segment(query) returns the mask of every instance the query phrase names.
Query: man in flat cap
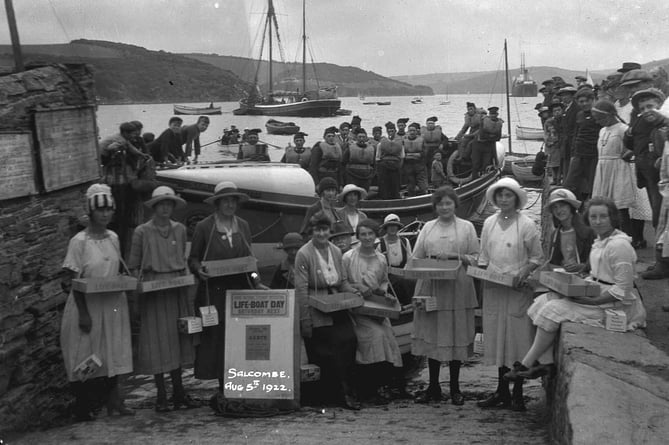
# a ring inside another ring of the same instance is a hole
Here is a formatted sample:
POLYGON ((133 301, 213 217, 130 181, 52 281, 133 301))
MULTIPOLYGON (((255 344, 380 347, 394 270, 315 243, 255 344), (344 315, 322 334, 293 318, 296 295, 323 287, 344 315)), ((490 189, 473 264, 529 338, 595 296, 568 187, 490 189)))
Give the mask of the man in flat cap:
POLYGON ((312 148, 305 146, 305 138, 308 134, 301 132, 297 132, 293 137, 293 139, 295 146, 290 145, 286 147, 285 152, 280 162, 285 163, 299 164, 303 169, 308 170, 311 156, 311 149, 312 148))
POLYGON ((576 87, 571 86, 564 87, 559 91, 558 96, 561 102, 564 106, 561 119, 558 127, 560 143, 560 152, 562 157, 561 164, 561 175, 563 179, 567 176, 571 159, 573 139, 576 127, 576 118, 579 110, 574 101, 574 97, 577 91, 576 87))
POLYGON ((498 116, 499 107, 493 106, 488 109, 488 115, 483 117, 479 130, 476 132, 472 147, 471 159, 472 161, 472 179, 477 179, 480 175, 488 166, 493 164, 493 160, 496 152, 496 142, 501 139, 503 122, 498 116))
POLYGON ((342 122, 339 127, 339 134, 335 138, 337 142, 341 146, 342 150, 346 150, 349 144, 353 144, 356 143, 355 137, 350 133, 351 127, 348 122, 342 122))
POLYGON ((396 137, 396 125, 392 122, 385 123, 387 137, 383 137, 379 142, 377 151, 378 155, 378 161, 376 167, 379 189, 379 195, 380 199, 400 199, 400 178, 402 165, 405 155, 403 141, 401 138, 396 137))
POLYGON ((543 86, 539 88, 539 92, 544 96, 543 100, 541 103, 542 106, 549 106, 553 101, 553 83, 552 79, 544 81, 543 86))
POLYGON ((407 124, 408 120, 409 122, 409 118, 399 118, 396 123, 397 127, 397 131, 396 136, 402 139, 405 139, 407 135, 407 130, 406 132, 407 124))
POLYGON ((587 79, 585 76, 579 75, 577 76, 575 76, 576 84, 577 88, 581 86, 582 85, 586 85, 587 83, 587 79))
POLYGON ((458 143, 459 158, 467 160, 471 157, 471 148, 468 146, 474 138, 473 134, 477 132, 480 127, 482 119, 485 114, 480 111, 473 102, 466 102, 467 110, 464 116, 464 124, 456 136, 455 139, 458 143))
POLYGON ((419 135, 420 126, 417 122, 408 126, 408 133, 403 142, 405 153, 405 157, 402 169, 402 178, 407 184, 409 196, 415 196, 417 187, 420 194, 426 193, 427 189, 427 171, 426 150, 423 137, 419 135))
POLYGON ((259 161, 270 161, 267 144, 259 143, 259 134, 263 131, 260 129, 251 129, 248 131, 247 140, 240 145, 237 158, 238 160, 259 161))
POLYGON ((343 151, 336 139, 336 135, 338 131, 337 127, 331 126, 324 130, 323 140, 316 143, 313 147, 309 167, 309 171, 312 176, 315 184, 319 184, 321 180, 327 177, 334 179, 340 185, 343 179, 342 170, 342 165, 343 151))
POLYGON ((347 149, 344 150, 342 162, 344 167, 345 184, 353 184, 364 189, 365 191, 369 191, 372 179, 375 173, 375 166, 376 150, 374 146, 368 142, 368 138, 366 132, 363 128, 357 128, 355 132, 356 143, 348 145, 347 149))
POLYGON ((435 115, 426 119, 426 126, 421 128, 421 135, 424 141, 425 146, 426 166, 428 170, 428 182, 432 180, 429 177, 431 173, 429 166, 436 151, 441 151, 443 155, 443 144, 449 140, 443 133, 441 126, 437 125, 438 118, 435 115))

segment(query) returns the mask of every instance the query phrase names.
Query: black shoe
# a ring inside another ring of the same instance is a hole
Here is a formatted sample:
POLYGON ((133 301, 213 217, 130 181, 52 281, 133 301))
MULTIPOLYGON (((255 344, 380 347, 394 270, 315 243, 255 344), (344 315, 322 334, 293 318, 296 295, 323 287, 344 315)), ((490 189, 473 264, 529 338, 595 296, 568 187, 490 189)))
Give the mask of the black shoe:
POLYGON ((505 374, 504 375, 504 379, 510 381, 515 381, 519 379, 524 377, 523 373, 524 373, 530 370, 520 362, 516 361, 513 365, 513 369, 505 374))
POLYGON ((481 401, 477 402, 477 406, 483 408, 491 408, 496 407, 507 408, 511 406, 511 398, 509 394, 503 395, 497 392, 496 392, 487 398, 481 401))
POLYGON ((522 412, 526 411, 526 406, 523 398, 521 397, 519 398, 514 398, 511 402, 511 410, 518 412, 522 412))
POLYGON ((442 391, 441 393, 441 388, 436 388, 436 389, 428 387, 428 389, 421 394, 415 397, 415 403, 426 404, 432 402, 439 402, 443 400, 442 391))
POLYGON ((552 364, 543 365, 537 362, 533 366, 526 371, 519 372, 518 376, 525 379, 534 379, 545 376, 551 374, 551 370, 552 371, 556 365, 552 364))
POLYGON ((451 402, 453 405, 460 406, 464 405, 464 397, 462 393, 458 391, 458 392, 451 393, 451 402))
POLYGON ((174 409, 177 410, 181 408, 188 409, 192 409, 201 406, 187 394, 184 394, 179 396, 174 396, 173 399, 174 409))
POLYGON ((161 400, 157 400, 155 406, 155 411, 161 413, 172 411, 171 410, 170 406, 165 398, 161 400))
POLYGON ((343 403, 343 407, 347 409, 357 411, 361 409, 361 405, 359 401, 353 396, 351 395, 345 395, 344 398, 343 403))
POLYGON ((659 267, 656 265, 652 270, 641 273, 641 278, 645 280, 657 280, 667 278, 669 278, 669 273, 666 272, 664 267, 659 267))

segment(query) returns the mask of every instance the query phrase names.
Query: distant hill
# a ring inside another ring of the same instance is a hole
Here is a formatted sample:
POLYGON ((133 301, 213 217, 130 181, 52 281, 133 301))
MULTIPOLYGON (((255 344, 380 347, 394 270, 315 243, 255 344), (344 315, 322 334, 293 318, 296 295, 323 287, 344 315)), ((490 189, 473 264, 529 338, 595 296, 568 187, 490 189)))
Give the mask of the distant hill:
MULTIPOLYGON (((307 90, 315 89, 317 85, 324 87, 336 85, 340 96, 356 96, 360 94, 371 96, 399 96, 403 95, 420 96, 433 94, 431 88, 382 76, 373 72, 350 66, 345 67, 328 63, 307 64, 307 90)), ((209 54, 183 54, 186 56, 211 65, 234 72, 240 78, 248 82, 253 82, 258 65, 256 60, 247 58, 209 54)), ((291 63, 273 62, 274 90, 302 88, 302 63, 291 63)), ((267 90, 269 65, 268 61, 261 61, 258 78, 262 91, 267 90)))
MULTIPOLYGON (((101 103, 158 102, 192 102, 229 101, 238 100, 249 86, 232 72, 176 54, 159 51, 151 51, 138 46, 102 41, 76 40, 68 44, 40 45, 22 45, 24 58, 27 65, 34 64, 78 62, 93 65, 96 88, 96 93, 101 103)), ((10 67, 14 65, 10 45, 0 45, 0 67, 10 67)))
MULTIPOLYGON (((505 75, 503 71, 488 71, 484 72, 440 73, 417 75, 393 76, 392 78, 399 81, 430 86, 436 94, 451 93, 455 94, 474 93, 504 93, 505 75)), ((541 82, 554 76, 561 76, 566 82, 575 84, 574 76, 586 74, 582 71, 568 70, 556 67, 538 66, 540 67, 527 67, 531 76, 540 86, 541 82)), ((609 74, 616 71, 618 67, 607 70, 599 70, 590 72, 594 82, 599 83, 609 74)), ((642 64, 642 69, 650 69, 658 66, 662 66, 669 71, 669 58, 642 64)), ((509 82, 520 73, 520 69, 511 69, 509 73, 509 82)))

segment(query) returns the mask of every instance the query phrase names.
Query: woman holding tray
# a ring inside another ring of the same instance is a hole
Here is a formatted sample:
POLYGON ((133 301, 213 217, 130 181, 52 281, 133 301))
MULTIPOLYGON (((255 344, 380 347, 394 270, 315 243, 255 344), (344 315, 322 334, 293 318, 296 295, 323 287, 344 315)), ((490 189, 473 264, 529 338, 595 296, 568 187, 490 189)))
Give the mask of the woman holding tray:
MULTIPOLYGON (((382 375, 392 375, 384 368, 402 368, 402 359, 400 349, 388 318, 383 318, 354 313, 352 316, 354 321, 354 328, 357 338, 356 363, 360 365, 370 365, 359 368, 366 374, 358 379, 364 383, 360 388, 367 388, 368 396, 374 396, 379 385, 367 384, 374 382, 383 382, 382 375)), ((357 224, 355 233, 360 242, 358 246, 343 255, 343 263, 350 285, 362 294, 363 298, 370 298, 374 296, 389 298, 388 305, 397 301, 395 297, 390 297, 388 293, 388 268, 385 256, 375 249, 375 243, 378 232, 378 224, 371 219, 364 219, 357 224)))
POLYGON ((525 283, 530 274, 543 263, 543 257, 539 232, 531 219, 520 212, 527 202, 527 194, 514 179, 506 177, 499 180, 486 191, 486 198, 499 208, 499 212, 487 218, 484 223, 481 236, 481 251, 478 264, 495 273, 514 276, 515 286, 509 287, 487 281, 483 281, 483 315, 484 363, 490 365, 495 364, 498 368, 498 385, 496 391, 486 399, 478 402, 478 406, 485 408, 498 407, 508 407, 517 411, 525 411, 522 387, 522 380, 515 383, 512 396, 509 391, 509 382, 503 378, 514 362, 520 360, 530 348, 534 331, 531 321, 526 313, 533 300, 533 292, 525 283))
POLYGON ((351 317, 347 310, 325 313, 309 306, 308 299, 310 295, 318 296, 342 292, 357 292, 348 282, 346 269, 342 266, 342 256, 340 250, 328 240, 331 229, 331 222, 326 214, 319 212, 310 219, 308 229, 311 234, 311 240, 298 251, 295 262, 295 294, 300 310, 301 335, 304 339, 309 361, 321 367, 321 378, 320 383, 323 390, 333 392, 332 396, 342 402, 345 408, 356 410, 360 409, 360 405, 353 392, 352 377, 356 356, 357 341, 351 317))
POLYGON ((626 314, 628 331, 645 326, 646 312, 634 284, 636 255, 631 243, 631 238, 619 230, 620 213, 611 199, 600 197, 594 197, 587 203, 585 217, 597 236, 590 253, 590 262, 591 268, 590 279, 599 283, 601 294, 596 297, 562 297, 553 293, 544 294, 538 297, 527 311, 537 328, 532 346, 522 360, 514 364, 514 369, 505 375, 508 380, 521 381, 525 378, 536 378, 546 373, 546 367, 537 363, 543 355, 552 355, 553 344, 561 323, 568 321, 604 327, 606 309, 622 310, 626 314))
POLYGON ((195 308, 214 305, 218 313, 219 325, 206 327, 200 335, 200 342, 195 351, 194 374, 197 379, 219 379, 219 393, 223 393, 224 385, 225 327, 225 309, 226 291, 230 289, 253 289, 252 279, 248 273, 211 277, 202 261, 227 260, 251 255, 251 232, 248 222, 236 215, 239 205, 249 199, 248 195, 241 193, 233 182, 225 181, 216 185, 214 195, 204 200, 215 208, 214 213, 201 221, 196 225, 192 239, 191 250, 188 260, 191 271, 200 278, 195 304, 195 308))
POLYGON ((94 411, 99 407, 94 405, 97 400, 106 398, 108 414, 117 411, 121 415, 135 414, 124 406, 118 383, 118 376, 133 372, 130 320, 126 294, 122 292, 91 293, 85 294, 72 289, 72 278, 110 278, 118 276, 121 263, 119 239, 115 233, 107 229, 113 214, 115 206, 109 185, 94 184, 86 191, 86 206, 90 221, 89 226, 70 240, 63 268, 69 273, 62 284, 63 290, 69 293, 63 315, 60 338, 67 375, 76 399, 72 410, 77 420, 92 420, 94 411), (101 364, 92 374, 81 376, 75 369, 93 354, 101 364))
MULTIPOLYGON (((181 367, 192 365, 194 357, 193 337, 179 332, 176 319, 194 315, 193 308, 188 299, 188 287, 176 287, 142 294, 138 298, 141 324, 138 343, 138 360, 136 371, 141 374, 154 375, 157 391, 156 412, 166 412, 170 410, 167 400, 164 373, 170 373, 173 391, 173 404, 175 409, 181 407, 192 408, 197 406, 185 392, 182 381, 181 367)), ((187 273, 185 253, 187 235, 185 226, 170 219, 175 209, 186 206, 186 202, 175 194, 171 188, 161 185, 153 191, 151 199, 145 202, 146 206, 152 208, 154 213, 151 220, 141 225, 134 231, 128 265, 142 281, 163 280, 182 276, 187 273)))
MULTIPOLYGON (((412 345, 412 355, 427 355, 429 370, 429 385, 426 391, 417 397, 416 402, 423 403, 442 400, 442 394, 439 379, 441 362, 449 362, 450 380, 450 395, 453 405, 464 405, 464 397, 459 388, 459 375, 462 362, 466 360, 475 334, 474 310, 478 305, 473 281, 466 273, 466 267, 460 267, 455 280, 418 280, 416 287, 416 295, 436 297, 437 301, 437 310, 428 312, 421 310, 414 311, 414 329, 412 345)), ((444 186, 437 189, 432 196, 432 206, 438 217, 426 223, 417 238, 413 258, 453 259, 461 261, 464 266, 474 262, 479 250, 479 245, 475 229, 472 223, 455 216, 455 211, 459 203, 459 198, 451 186, 444 186)))

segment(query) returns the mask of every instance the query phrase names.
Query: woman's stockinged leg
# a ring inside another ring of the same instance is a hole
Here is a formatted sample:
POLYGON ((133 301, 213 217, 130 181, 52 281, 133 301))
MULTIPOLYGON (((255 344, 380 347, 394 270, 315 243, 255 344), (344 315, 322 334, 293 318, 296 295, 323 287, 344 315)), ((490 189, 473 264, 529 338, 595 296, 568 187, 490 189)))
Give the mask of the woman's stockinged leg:
POLYGON ((557 331, 551 332, 545 330, 537 326, 536 334, 533 343, 522 362, 522 364, 529 368, 546 352, 553 347, 554 341, 557 335, 557 331))

